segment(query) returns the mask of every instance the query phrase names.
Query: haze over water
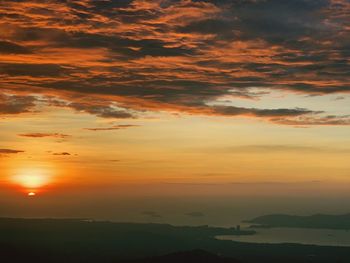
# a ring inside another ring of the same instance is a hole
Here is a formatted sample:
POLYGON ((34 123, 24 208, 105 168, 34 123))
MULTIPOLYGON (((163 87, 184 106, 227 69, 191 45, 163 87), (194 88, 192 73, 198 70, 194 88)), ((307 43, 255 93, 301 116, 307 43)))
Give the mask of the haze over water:
POLYGON ((257 234, 250 236, 222 236, 217 238, 221 240, 231 240, 243 242, 256 243, 283 244, 283 243, 306 244, 310 245, 331 246, 343 246, 350 247, 350 232, 347 230, 338 230, 316 229, 294 228, 275 228, 271 229, 259 229, 257 234))

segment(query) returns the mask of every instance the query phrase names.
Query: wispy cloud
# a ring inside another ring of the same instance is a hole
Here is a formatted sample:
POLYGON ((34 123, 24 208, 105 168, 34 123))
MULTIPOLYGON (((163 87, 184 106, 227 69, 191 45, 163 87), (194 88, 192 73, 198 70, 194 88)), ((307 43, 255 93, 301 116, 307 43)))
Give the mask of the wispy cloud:
POLYGON ((25 96, 14 95, 4 94, 0 93, 0 115, 11 115, 16 114, 27 113, 33 110, 35 106, 35 103, 36 99, 32 96, 25 96))
POLYGON ((85 130, 94 131, 104 131, 119 130, 126 129, 134 127, 138 127, 140 125, 123 124, 119 124, 121 125, 115 125, 111 127, 103 127, 89 128, 85 128, 85 130))
POLYGON ((68 156, 72 155, 68 152, 56 152, 51 155, 62 156, 68 156))
POLYGON ((8 149, 4 148, 6 149, 0 149, 0 157, 7 157, 7 156, 16 154, 20 153, 24 153, 26 151, 13 149, 8 149))
POLYGON ((48 138, 46 137, 52 138, 56 138, 63 139, 71 137, 71 135, 64 134, 58 133, 22 133, 24 134, 19 134, 17 135, 21 137, 38 138, 48 138))
POLYGON ((21 150, 7 149, 0 149, 0 154, 13 154, 22 153, 25 151, 21 150))

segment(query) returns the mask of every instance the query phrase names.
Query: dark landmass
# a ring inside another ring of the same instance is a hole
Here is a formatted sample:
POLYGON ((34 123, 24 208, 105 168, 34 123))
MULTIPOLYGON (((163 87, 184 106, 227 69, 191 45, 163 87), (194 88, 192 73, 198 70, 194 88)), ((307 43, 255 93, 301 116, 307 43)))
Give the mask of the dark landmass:
MULTIPOLYGON (((233 258, 242 263, 315 263, 350 263, 350 248, 291 244, 259 244, 243 243, 227 240, 218 240, 213 237, 220 235, 231 235, 234 229, 203 226, 195 227, 180 227, 164 224, 144 224, 103 222, 83 220, 57 219, 4 219, 0 220, 0 263, 30 262, 43 263, 74 262, 95 263, 113 262, 118 263, 133 260, 141 260, 140 263, 150 259, 159 260, 164 259, 163 255, 184 251, 203 250, 209 253, 220 256, 216 262, 220 263, 222 258, 233 258)), ((172 255, 171 257, 181 257, 181 253, 172 255)), ((207 262, 196 260, 192 262, 207 262)), ((187 262, 181 260, 177 262, 187 262)), ((210 256, 211 260, 215 258, 210 256)))
POLYGON ((124 263, 195 263, 199 262, 204 263, 239 263, 239 261, 235 259, 231 258, 223 257, 217 255, 203 250, 199 249, 195 250, 180 252, 173 253, 162 256, 145 258, 146 259, 140 259, 121 262, 124 263))
POLYGON ((254 228, 264 228, 279 227, 302 228, 325 229, 335 229, 350 230, 350 214, 338 215, 331 215, 319 214, 308 216, 299 216, 279 214, 272 214, 258 217, 251 220, 247 220, 243 222, 250 223, 254 223, 249 227, 254 228))

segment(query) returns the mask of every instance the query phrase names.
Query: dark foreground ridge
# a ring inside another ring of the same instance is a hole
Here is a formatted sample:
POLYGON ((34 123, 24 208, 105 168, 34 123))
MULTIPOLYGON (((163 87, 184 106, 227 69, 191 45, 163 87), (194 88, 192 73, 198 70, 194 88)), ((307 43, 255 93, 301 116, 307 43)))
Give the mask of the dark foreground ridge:
POLYGON ((162 256, 145 258, 146 259, 139 259, 122 262, 123 263, 194 263, 198 262, 205 263, 239 263, 239 261, 235 259, 231 258, 223 257, 217 255, 203 250, 198 249, 195 250, 180 252, 173 253, 162 256))
MULTIPOLYGON (((0 263, 30 262, 43 263, 75 263, 79 262, 90 263, 116 263, 128 261, 141 262, 151 262, 146 260, 153 258, 153 262, 163 262, 164 257, 170 257, 175 259, 179 257, 206 257, 210 260, 219 260, 217 261, 207 261, 195 260, 191 262, 216 262, 220 263, 227 258, 233 258, 242 263, 350 263, 350 248, 291 244, 253 244, 214 239, 218 235, 230 235, 233 230, 229 228, 221 228, 204 226, 194 227, 185 226, 181 227, 164 224, 143 224, 102 222, 82 220, 58 219, 0 219, 0 263), (193 251, 184 253, 176 253, 180 251, 193 251), (193 253, 199 250, 208 252, 193 253)), ((182 258, 179 262, 186 262, 182 258)))
POLYGON ((330 229, 337 229, 350 230, 350 214, 338 215, 331 215, 319 214, 308 216, 300 216, 280 214, 272 214, 258 217, 251 220, 248 220, 244 222, 255 224, 251 226, 255 228, 264 227, 268 228, 273 227, 290 227, 297 228, 330 229))

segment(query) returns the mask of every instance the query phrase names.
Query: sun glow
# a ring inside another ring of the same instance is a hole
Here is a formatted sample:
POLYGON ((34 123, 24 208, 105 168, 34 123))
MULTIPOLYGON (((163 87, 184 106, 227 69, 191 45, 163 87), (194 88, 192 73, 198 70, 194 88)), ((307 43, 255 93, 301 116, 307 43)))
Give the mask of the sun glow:
MULTIPOLYGON (((42 187, 48 184, 52 181, 52 177, 51 173, 47 170, 42 168, 38 168, 34 169, 32 168, 30 169, 24 169, 20 170, 12 177, 12 181, 15 183, 20 185, 25 188, 30 189, 37 189, 42 187)), ((28 195, 31 193, 35 194, 32 190, 28 195)))

